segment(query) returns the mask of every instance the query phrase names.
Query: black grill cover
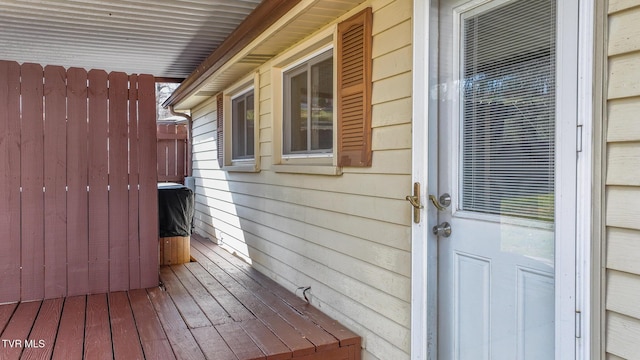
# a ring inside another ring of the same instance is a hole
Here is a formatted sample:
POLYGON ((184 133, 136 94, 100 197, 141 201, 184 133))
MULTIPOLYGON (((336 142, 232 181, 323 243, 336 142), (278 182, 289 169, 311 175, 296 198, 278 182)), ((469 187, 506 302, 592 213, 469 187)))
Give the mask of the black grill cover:
POLYGON ((159 237, 190 236, 191 234, 192 221, 194 214, 194 194, 192 190, 180 184, 170 183, 158 183, 159 229, 159 237))

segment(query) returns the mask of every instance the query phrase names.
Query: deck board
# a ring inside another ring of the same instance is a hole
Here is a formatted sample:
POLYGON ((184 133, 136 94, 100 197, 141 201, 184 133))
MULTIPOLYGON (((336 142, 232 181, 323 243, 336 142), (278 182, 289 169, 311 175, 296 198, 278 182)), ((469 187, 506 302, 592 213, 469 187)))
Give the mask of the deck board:
POLYGON ((112 342, 109 319, 109 313, 106 294, 89 295, 87 299, 86 311, 85 334, 84 357, 88 359, 113 359, 112 342))
POLYGON ((233 322, 232 318, 225 310, 197 279, 185 266, 181 265, 173 266, 170 268, 183 285, 185 289, 193 298, 212 325, 216 325, 233 322))
POLYGON ((260 321, 256 319, 240 323, 240 325, 262 352, 265 356, 267 360, 279 360, 291 358, 291 352, 289 348, 273 333, 260 321))
POLYGON ((0 348, 0 359, 169 359, 248 360, 254 359, 277 360, 353 360, 361 358, 360 337, 325 315, 294 294, 289 292, 236 257, 201 238, 193 236, 191 251, 195 262, 161 268, 162 287, 51 299, 17 304, 0 305, 0 331, 2 339, 27 339, 31 342, 29 348, 23 343, 18 346, 0 348))
POLYGON ((337 345, 336 338, 311 322, 304 318, 280 298, 262 286, 237 267, 228 261, 222 256, 201 241, 194 240, 201 253, 248 289, 251 290, 254 295, 291 325, 306 338, 315 345, 318 350, 324 350, 339 346, 337 345))
POLYGON ((1 335, 6 326, 10 320, 18 304, 14 303, 12 304, 8 304, 0 305, 0 333, 1 335))
POLYGON ((24 339, 26 339, 31 330, 37 315, 40 308, 41 302, 23 302, 18 306, 9 322, 2 333, 0 338, 9 342, 0 347, 0 359, 7 360, 18 359, 21 355, 24 348, 24 339))
POLYGON ((63 302, 63 298, 56 298, 43 301, 40 310, 33 326, 33 330, 29 334, 28 339, 30 346, 26 346, 21 358, 25 360, 38 359, 50 359, 53 351, 53 346, 47 346, 47 344, 53 344, 57 335, 59 322, 62 311, 63 302))
POLYGON ((145 290, 140 289, 130 291, 129 296, 132 310, 138 330, 141 344, 146 358, 151 359, 167 360, 176 359, 165 333, 145 290))
POLYGON ((214 277, 211 273, 210 273, 199 263, 194 262, 194 263, 185 264, 184 267, 190 271, 232 318, 234 321, 242 321, 254 318, 256 317, 232 294, 221 284, 214 277))
POLYGON ((86 306, 86 296, 73 296, 65 299, 59 326, 58 334, 54 348, 53 357, 54 360, 69 360, 82 359, 83 352, 86 306))
POLYGON ((117 359, 144 359, 142 348, 139 340, 139 336, 133 316, 129 299, 126 292, 113 292, 109 294, 109 305, 114 356, 117 359))
POLYGON ((261 301, 252 293, 241 285, 232 277, 221 269, 217 267, 217 265, 203 255, 197 248, 192 246, 192 256, 197 256, 199 265, 200 264, 210 273, 211 273, 220 284, 235 297, 250 311, 256 316, 263 317, 274 315, 276 313, 261 301))
POLYGON ((239 359, 250 359, 261 360, 266 359, 265 355, 238 323, 234 323, 232 324, 224 324, 216 326, 216 329, 224 340, 239 359))
POLYGON ((172 301, 170 295, 158 288, 152 288, 148 290, 149 296, 158 314, 159 319, 166 333, 170 344, 177 358, 182 359, 205 359, 204 355, 197 344, 187 325, 180 315, 176 306, 172 301))
POLYGON ((172 299, 187 325, 190 329, 201 327, 210 326, 212 325, 194 299, 185 288, 168 265, 161 269, 161 277, 165 286, 171 289, 170 295, 172 299))

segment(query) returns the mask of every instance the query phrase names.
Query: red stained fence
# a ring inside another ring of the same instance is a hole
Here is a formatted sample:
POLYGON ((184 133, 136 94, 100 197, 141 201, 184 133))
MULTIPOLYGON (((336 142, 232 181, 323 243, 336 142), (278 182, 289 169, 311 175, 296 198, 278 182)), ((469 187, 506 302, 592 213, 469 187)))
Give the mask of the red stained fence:
POLYGON ((183 183, 187 172, 187 128, 185 124, 157 124, 158 181, 163 182, 172 182, 183 183))
POLYGON ((153 75, 131 75, 115 72, 108 74, 102 70, 65 69, 61 67, 0 61, 0 232, 0 303, 149 287, 158 285, 158 235, 155 102, 155 85, 153 75))

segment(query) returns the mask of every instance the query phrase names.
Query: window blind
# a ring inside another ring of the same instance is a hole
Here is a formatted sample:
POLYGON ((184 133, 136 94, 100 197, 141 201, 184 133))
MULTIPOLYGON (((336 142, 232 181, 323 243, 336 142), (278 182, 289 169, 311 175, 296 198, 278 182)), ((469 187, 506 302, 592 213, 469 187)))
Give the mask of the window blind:
POLYGON ((555 82, 555 20, 555 0, 518 0, 463 19, 462 23, 461 60, 463 80, 462 85, 462 111, 461 208, 468 211, 547 220, 553 220, 554 206, 555 82))

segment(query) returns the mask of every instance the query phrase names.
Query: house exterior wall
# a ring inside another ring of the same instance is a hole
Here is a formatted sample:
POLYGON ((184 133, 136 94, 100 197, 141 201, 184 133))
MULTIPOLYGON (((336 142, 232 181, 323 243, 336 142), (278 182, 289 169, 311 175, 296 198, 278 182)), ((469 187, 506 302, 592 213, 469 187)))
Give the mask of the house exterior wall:
POLYGON ((606 107, 607 122, 606 143, 606 164, 607 168, 606 183, 606 328, 605 332, 606 350, 609 359, 636 358, 640 352, 640 309, 637 302, 640 297, 640 216, 640 122, 638 116, 640 109, 640 32, 640 1, 609 0, 608 6, 608 83, 606 107))
MULTIPOLYGON (((412 0, 372 0, 359 7, 371 6, 373 11, 373 50, 372 137, 373 161, 371 167, 357 168, 343 167, 341 175, 333 176, 276 172, 273 166, 273 112, 271 61, 258 68, 259 79, 255 94, 259 99, 259 172, 237 172, 220 170, 216 158, 216 103, 213 97, 193 110, 193 174, 196 179, 196 232, 219 242, 225 247, 250 261, 253 266, 302 297, 301 287, 312 287, 305 293, 313 304, 363 337, 363 359, 408 359, 410 348, 411 211, 404 197, 411 192, 411 172, 412 0)), ((332 27, 351 13, 326 25, 332 27)))

